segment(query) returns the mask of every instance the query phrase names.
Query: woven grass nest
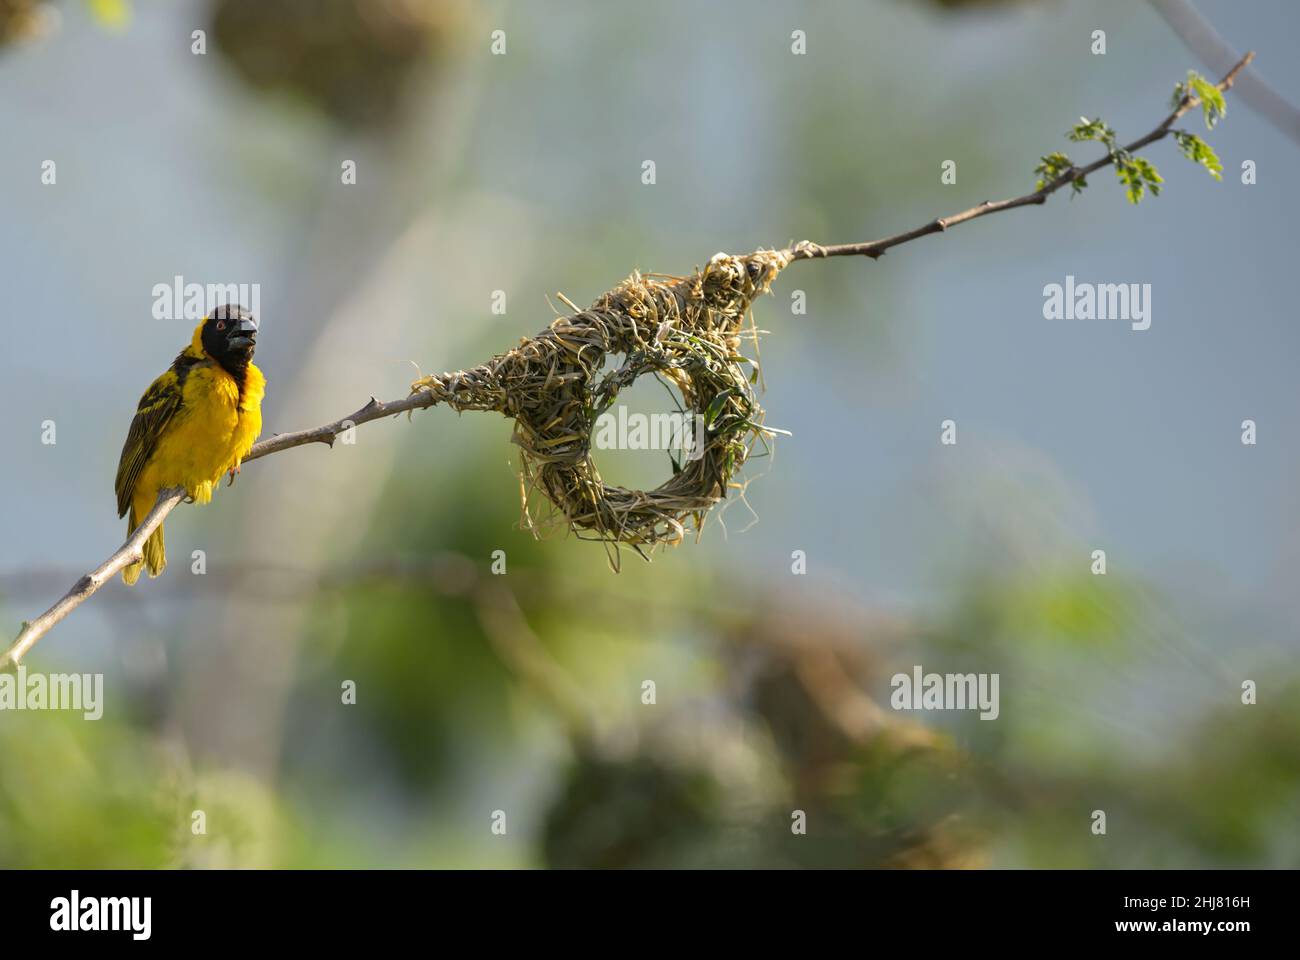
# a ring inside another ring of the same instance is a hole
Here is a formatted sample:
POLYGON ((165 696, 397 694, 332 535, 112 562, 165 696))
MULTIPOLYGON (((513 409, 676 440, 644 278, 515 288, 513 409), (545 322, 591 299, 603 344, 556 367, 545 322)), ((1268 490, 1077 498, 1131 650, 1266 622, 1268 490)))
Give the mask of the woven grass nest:
POLYGON ((757 443, 770 435, 755 395, 758 362, 740 354, 742 336, 757 339, 756 328, 744 329, 753 302, 792 259, 789 251, 760 251, 744 256, 715 255, 703 268, 686 277, 634 273, 584 310, 555 320, 548 329, 471 370, 421 378, 412 383, 412 392, 426 391, 456 410, 495 410, 515 420, 513 440, 522 451, 521 484, 526 525, 537 533, 544 518, 530 510, 530 492, 539 490, 577 537, 630 546, 642 555, 659 544, 679 544, 692 528, 698 537, 709 509, 742 485, 733 480, 757 443), (604 483, 592 457, 592 436, 598 416, 614 403, 619 391, 644 374, 657 375, 677 388, 683 400, 683 412, 704 417, 703 453, 674 464, 673 476, 647 492, 604 483), (616 358, 617 369, 603 373, 608 356, 616 358))

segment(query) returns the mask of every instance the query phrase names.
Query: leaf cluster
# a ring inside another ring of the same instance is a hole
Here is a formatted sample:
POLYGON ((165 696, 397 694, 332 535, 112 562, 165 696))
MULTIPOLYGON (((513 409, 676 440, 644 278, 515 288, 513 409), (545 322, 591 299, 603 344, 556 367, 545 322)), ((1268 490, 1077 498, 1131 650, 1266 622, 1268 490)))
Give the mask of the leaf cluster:
MULTIPOLYGON (((1130 202, 1137 205, 1149 190, 1153 196, 1159 196, 1164 180, 1155 164, 1145 158, 1136 155, 1119 143, 1115 131, 1100 118, 1081 117, 1079 122, 1067 132, 1066 138, 1075 143, 1096 142, 1104 147, 1130 202)), ((1186 81, 1176 84, 1172 99, 1173 109, 1191 105, 1201 105, 1207 129, 1212 129, 1226 113, 1226 103, 1223 93, 1215 84, 1193 71, 1189 71, 1186 81)), ((1041 192, 1067 177, 1074 196, 1088 186, 1086 179, 1066 153, 1054 152, 1041 157, 1034 171, 1038 178, 1034 188, 1041 192)), ((1186 158, 1203 167, 1217 180, 1221 180, 1222 163, 1216 153, 1200 136, 1185 130, 1173 130, 1172 134, 1186 158)))

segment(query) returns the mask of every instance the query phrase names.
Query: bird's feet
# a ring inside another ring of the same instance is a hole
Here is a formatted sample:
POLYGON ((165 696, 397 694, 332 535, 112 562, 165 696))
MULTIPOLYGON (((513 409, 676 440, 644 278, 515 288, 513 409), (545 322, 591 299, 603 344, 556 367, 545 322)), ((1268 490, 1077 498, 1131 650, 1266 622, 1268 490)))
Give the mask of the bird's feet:
POLYGON ((241 468, 239 464, 237 464, 228 470, 228 487, 233 485, 237 476, 239 475, 241 468))

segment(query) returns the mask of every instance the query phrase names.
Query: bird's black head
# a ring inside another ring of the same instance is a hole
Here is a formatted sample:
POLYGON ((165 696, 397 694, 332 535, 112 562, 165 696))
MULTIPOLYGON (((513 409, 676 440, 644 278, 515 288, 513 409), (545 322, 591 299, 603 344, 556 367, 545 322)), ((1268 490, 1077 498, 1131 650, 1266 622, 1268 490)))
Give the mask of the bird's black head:
POLYGON ((254 354, 258 324, 253 315, 239 305, 227 304, 214 309, 205 320, 201 337, 201 342, 206 353, 240 381, 254 354))

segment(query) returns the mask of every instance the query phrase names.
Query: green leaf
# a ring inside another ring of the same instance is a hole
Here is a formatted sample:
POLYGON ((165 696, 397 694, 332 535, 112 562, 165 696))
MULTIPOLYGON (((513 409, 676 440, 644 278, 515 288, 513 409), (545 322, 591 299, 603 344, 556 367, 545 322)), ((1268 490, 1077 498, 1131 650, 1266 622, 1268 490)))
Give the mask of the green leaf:
POLYGON ((1067 133, 1067 138, 1074 142, 1095 141, 1103 144, 1113 151, 1115 147, 1115 132, 1099 118, 1091 120, 1083 116, 1080 122, 1067 133))
POLYGON ((1220 180, 1223 167, 1221 162, 1217 155, 1209 145, 1197 135, 1183 131, 1174 131, 1174 135, 1184 156, 1190 160, 1203 166, 1216 180, 1220 180))
MULTIPOLYGON (((1040 191, 1066 174, 1073 168, 1073 163, 1067 155, 1059 152, 1055 152, 1040 158, 1040 163, 1035 167, 1034 172, 1039 175, 1035 189, 1040 191)), ((1075 192, 1079 192, 1081 188, 1079 181, 1073 183, 1075 192)))
POLYGON ((730 389, 725 389, 715 396, 706 409, 704 416, 706 427, 712 427, 715 421, 721 412, 732 392, 730 389))
POLYGON ((1144 158, 1127 156, 1117 161, 1115 167, 1117 176, 1126 189, 1128 201, 1136 205, 1141 201, 1148 188, 1154 197, 1159 195, 1163 179, 1154 164, 1144 158))
POLYGON ((1207 129, 1212 129, 1219 120, 1226 115, 1226 101, 1222 91, 1210 81, 1195 72, 1188 72, 1188 87, 1200 101, 1203 111, 1207 129))
POLYGON ((1133 162, 1139 169, 1142 178, 1154 196, 1158 196, 1164 181, 1155 165, 1145 158, 1137 157, 1133 162))

